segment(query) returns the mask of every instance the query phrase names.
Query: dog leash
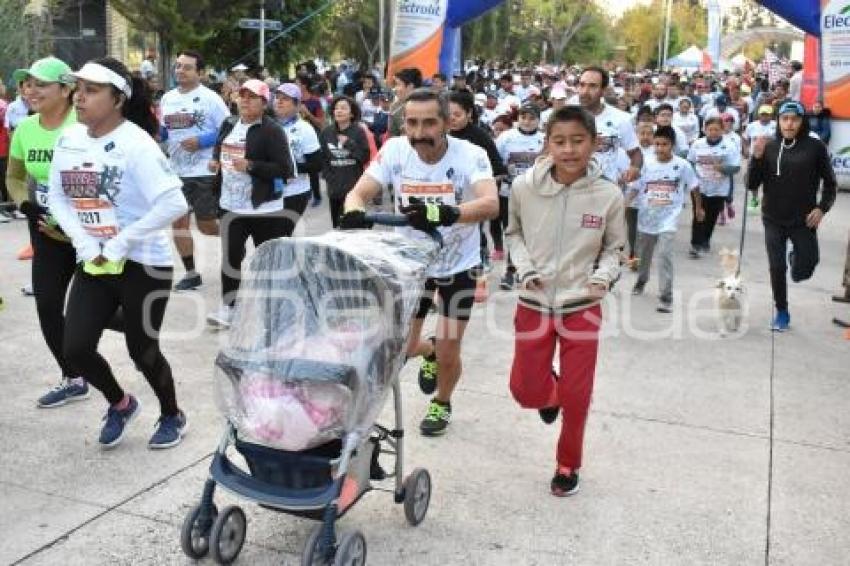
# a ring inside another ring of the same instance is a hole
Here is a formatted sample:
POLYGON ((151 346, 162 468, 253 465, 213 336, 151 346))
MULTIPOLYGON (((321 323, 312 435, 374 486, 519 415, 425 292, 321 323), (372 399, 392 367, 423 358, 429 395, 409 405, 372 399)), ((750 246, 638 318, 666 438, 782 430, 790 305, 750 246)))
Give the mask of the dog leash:
POLYGON ((741 234, 739 248, 738 262, 735 275, 736 277, 740 277, 741 273, 741 268, 743 261, 743 257, 745 241, 747 221, 748 211, 748 195, 749 191, 747 187, 745 179, 744 186, 743 197, 744 201, 743 205, 741 234))

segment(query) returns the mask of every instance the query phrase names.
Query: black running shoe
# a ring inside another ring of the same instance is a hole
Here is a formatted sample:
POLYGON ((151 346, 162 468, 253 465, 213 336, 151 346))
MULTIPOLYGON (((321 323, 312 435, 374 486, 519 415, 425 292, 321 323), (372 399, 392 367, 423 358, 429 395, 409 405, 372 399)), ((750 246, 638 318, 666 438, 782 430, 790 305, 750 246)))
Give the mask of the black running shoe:
POLYGON ((577 472, 571 471, 568 475, 560 472, 561 471, 556 471, 556 473, 551 481, 550 488, 552 494, 558 497, 564 497, 572 495, 579 491, 579 476, 577 472))
POLYGON ((196 273, 187 273, 174 287, 174 291, 186 291, 198 289, 202 284, 202 279, 200 274, 196 273))
POLYGON ((420 424, 420 431, 425 436, 438 436, 444 434, 451 420, 451 405, 442 403, 433 398, 429 405, 427 414, 420 424))

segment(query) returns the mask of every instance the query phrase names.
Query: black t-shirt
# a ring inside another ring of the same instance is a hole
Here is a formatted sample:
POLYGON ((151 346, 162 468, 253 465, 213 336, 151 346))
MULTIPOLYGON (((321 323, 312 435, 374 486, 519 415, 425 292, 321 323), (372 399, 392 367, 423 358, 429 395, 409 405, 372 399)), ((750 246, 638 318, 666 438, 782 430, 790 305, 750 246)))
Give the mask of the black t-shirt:
POLYGON ((479 126, 470 123, 461 130, 451 131, 448 133, 453 137, 465 140, 484 149, 488 156, 490 162, 494 177, 503 176, 509 174, 506 168, 492 138, 479 126))

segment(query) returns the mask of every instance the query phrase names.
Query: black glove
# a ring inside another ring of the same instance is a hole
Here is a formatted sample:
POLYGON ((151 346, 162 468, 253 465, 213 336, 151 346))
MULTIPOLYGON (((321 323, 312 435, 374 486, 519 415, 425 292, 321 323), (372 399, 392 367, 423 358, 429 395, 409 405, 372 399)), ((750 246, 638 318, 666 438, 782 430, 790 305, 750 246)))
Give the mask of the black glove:
POLYGON ((409 199, 410 205, 399 207, 401 213, 407 216, 411 227, 415 228, 422 231, 430 231, 439 226, 451 226, 460 218, 460 209, 456 206, 441 204, 440 205, 423 203, 418 199, 414 197, 409 199))
POLYGON ((31 222, 38 222, 41 218, 45 211, 38 205, 28 200, 21 203, 19 207, 19 211, 28 218, 31 222))
POLYGON ((356 209, 345 212, 340 218, 339 228, 343 230, 368 229, 372 229, 372 224, 366 220, 366 214, 364 210, 360 209, 356 209))

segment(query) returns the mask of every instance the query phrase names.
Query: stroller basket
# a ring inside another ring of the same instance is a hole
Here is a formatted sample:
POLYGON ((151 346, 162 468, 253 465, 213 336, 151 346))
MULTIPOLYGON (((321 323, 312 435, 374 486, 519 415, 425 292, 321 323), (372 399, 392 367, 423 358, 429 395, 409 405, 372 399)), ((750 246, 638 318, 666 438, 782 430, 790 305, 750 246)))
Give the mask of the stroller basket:
POLYGON ((237 439, 235 445, 238 452, 244 457, 252 476, 265 483, 283 488, 301 490, 324 488, 333 481, 332 474, 333 466, 342 452, 342 440, 335 440, 308 450, 297 452, 283 451, 245 442, 237 439))
POLYGON ((339 494, 339 486, 332 476, 333 461, 329 456, 340 453, 341 441, 334 441, 307 451, 299 452, 286 452, 244 442, 237 439, 235 445, 248 464, 251 474, 246 473, 230 461, 224 453, 216 453, 211 464, 211 475, 217 483, 233 492, 252 499, 261 505, 292 512, 322 509, 339 494))

